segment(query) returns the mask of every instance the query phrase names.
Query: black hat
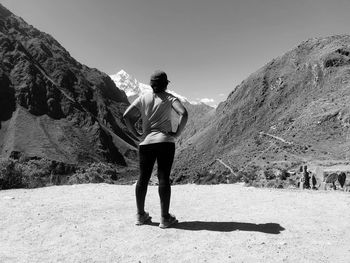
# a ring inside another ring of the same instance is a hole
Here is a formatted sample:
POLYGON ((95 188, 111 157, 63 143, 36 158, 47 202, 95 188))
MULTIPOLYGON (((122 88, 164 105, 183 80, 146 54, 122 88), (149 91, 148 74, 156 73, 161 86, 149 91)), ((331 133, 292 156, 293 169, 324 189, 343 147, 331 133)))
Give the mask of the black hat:
POLYGON ((157 82, 155 83, 167 83, 171 82, 167 79, 167 75, 164 71, 158 70, 156 71, 151 75, 150 80, 151 84, 153 81, 153 83, 157 82))

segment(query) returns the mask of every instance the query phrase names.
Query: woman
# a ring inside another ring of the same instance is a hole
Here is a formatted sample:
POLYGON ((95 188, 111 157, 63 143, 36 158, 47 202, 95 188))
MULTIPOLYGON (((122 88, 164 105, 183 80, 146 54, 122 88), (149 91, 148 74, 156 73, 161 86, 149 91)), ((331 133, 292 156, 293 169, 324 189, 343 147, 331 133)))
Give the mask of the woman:
POLYGON ((175 151, 175 138, 179 136, 183 130, 187 122, 188 116, 187 111, 179 100, 179 99, 166 91, 169 82, 166 73, 162 71, 157 71, 151 75, 150 82, 153 92, 143 94, 132 103, 125 112, 123 117, 129 130, 137 137, 141 139, 139 146, 139 156, 140 174, 137 182, 135 191, 136 195, 137 213, 136 225, 142 225, 150 221, 151 217, 144 209, 145 199, 147 191, 148 183, 150 179, 155 161, 157 160, 159 185, 158 189, 161 206, 161 218, 159 227, 164 228, 169 227, 177 222, 176 216, 169 214, 169 209, 171 192, 170 179, 169 179, 175 151), (179 123, 176 132, 172 132, 171 117, 172 108, 179 116, 179 123), (139 134, 135 127, 135 124, 141 114, 143 134, 139 134))

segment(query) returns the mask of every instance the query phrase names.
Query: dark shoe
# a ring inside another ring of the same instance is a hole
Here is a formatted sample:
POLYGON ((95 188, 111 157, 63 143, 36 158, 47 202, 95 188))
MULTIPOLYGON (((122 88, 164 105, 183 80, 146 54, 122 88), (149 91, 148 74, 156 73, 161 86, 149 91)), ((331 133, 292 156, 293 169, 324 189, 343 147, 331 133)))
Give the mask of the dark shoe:
POLYGON ((147 223, 150 223, 152 217, 149 216, 149 213, 145 212, 144 213, 140 215, 141 214, 137 214, 136 217, 136 221, 135 225, 143 225, 147 223))
POLYGON ((169 214, 169 217, 165 218, 166 217, 161 217, 161 221, 159 225, 160 228, 165 229, 163 228, 168 228, 172 226, 177 223, 178 223, 178 221, 174 215, 169 214))

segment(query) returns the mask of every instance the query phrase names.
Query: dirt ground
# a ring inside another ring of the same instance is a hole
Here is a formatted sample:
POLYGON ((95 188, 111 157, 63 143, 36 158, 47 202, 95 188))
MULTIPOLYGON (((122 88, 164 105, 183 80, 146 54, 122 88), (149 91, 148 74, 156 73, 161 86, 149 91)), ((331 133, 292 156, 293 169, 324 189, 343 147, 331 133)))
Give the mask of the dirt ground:
POLYGON ((153 218, 153 224, 142 226, 134 226, 135 214, 134 187, 102 184, 89 185, 57 186, 28 190, 24 189, 0 191, 0 262, 192 262, 346 262, 350 262, 350 193, 336 191, 328 191, 260 189, 238 185, 186 185, 173 187, 171 210, 181 222, 172 229, 159 229, 159 201, 156 186, 150 186, 146 206, 153 218))

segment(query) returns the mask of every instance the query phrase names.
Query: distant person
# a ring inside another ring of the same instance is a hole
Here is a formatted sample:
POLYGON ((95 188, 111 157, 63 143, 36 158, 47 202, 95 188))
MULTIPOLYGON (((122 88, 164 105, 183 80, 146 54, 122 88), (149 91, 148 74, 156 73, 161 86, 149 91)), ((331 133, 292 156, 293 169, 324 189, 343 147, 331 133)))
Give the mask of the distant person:
POLYGON ((310 189, 310 178, 308 170, 307 172, 307 167, 305 164, 303 173, 304 183, 304 188, 309 189, 310 189))
POLYGON ((341 187, 342 188, 343 188, 346 181, 346 176, 345 172, 341 172, 338 176, 338 181, 341 187))
POLYGON ((125 112, 123 117, 129 130, 141 141, 139 145, 139 162, 140 172, 135 191, 136 195, 137 214, 136 217, 136 225, 143 225, 152 219, 144 209, 148 183, 150 179, 155 162, 157 159, 159 185, 158 189, 161 207, 161 218, 159 228, 166 228, 178 222, 175 216, 169 213, 170 199, 171 195, 170 174, 175 152, 175 138, 179 136, 187 123, 188 115, 187 111, 178 98, 167 92, 166 91, 169 82, 166 73, 162 71, 156 71, 150 78, 150 84, 153 91, 143 94, 132 103, 125 112), (179 123, 176 131, 172 132, 171 117, 171 113, 173 109, 179 116, 179 123), (141 114, 143 134, 140 134, 134 126, 141 114))
POLYGON ((316 178, 314 174, 312 174, 311 178, 312 184, 312 188, 313 190, 317 190, 316 183, 317 185, 317 181, 316 178))

